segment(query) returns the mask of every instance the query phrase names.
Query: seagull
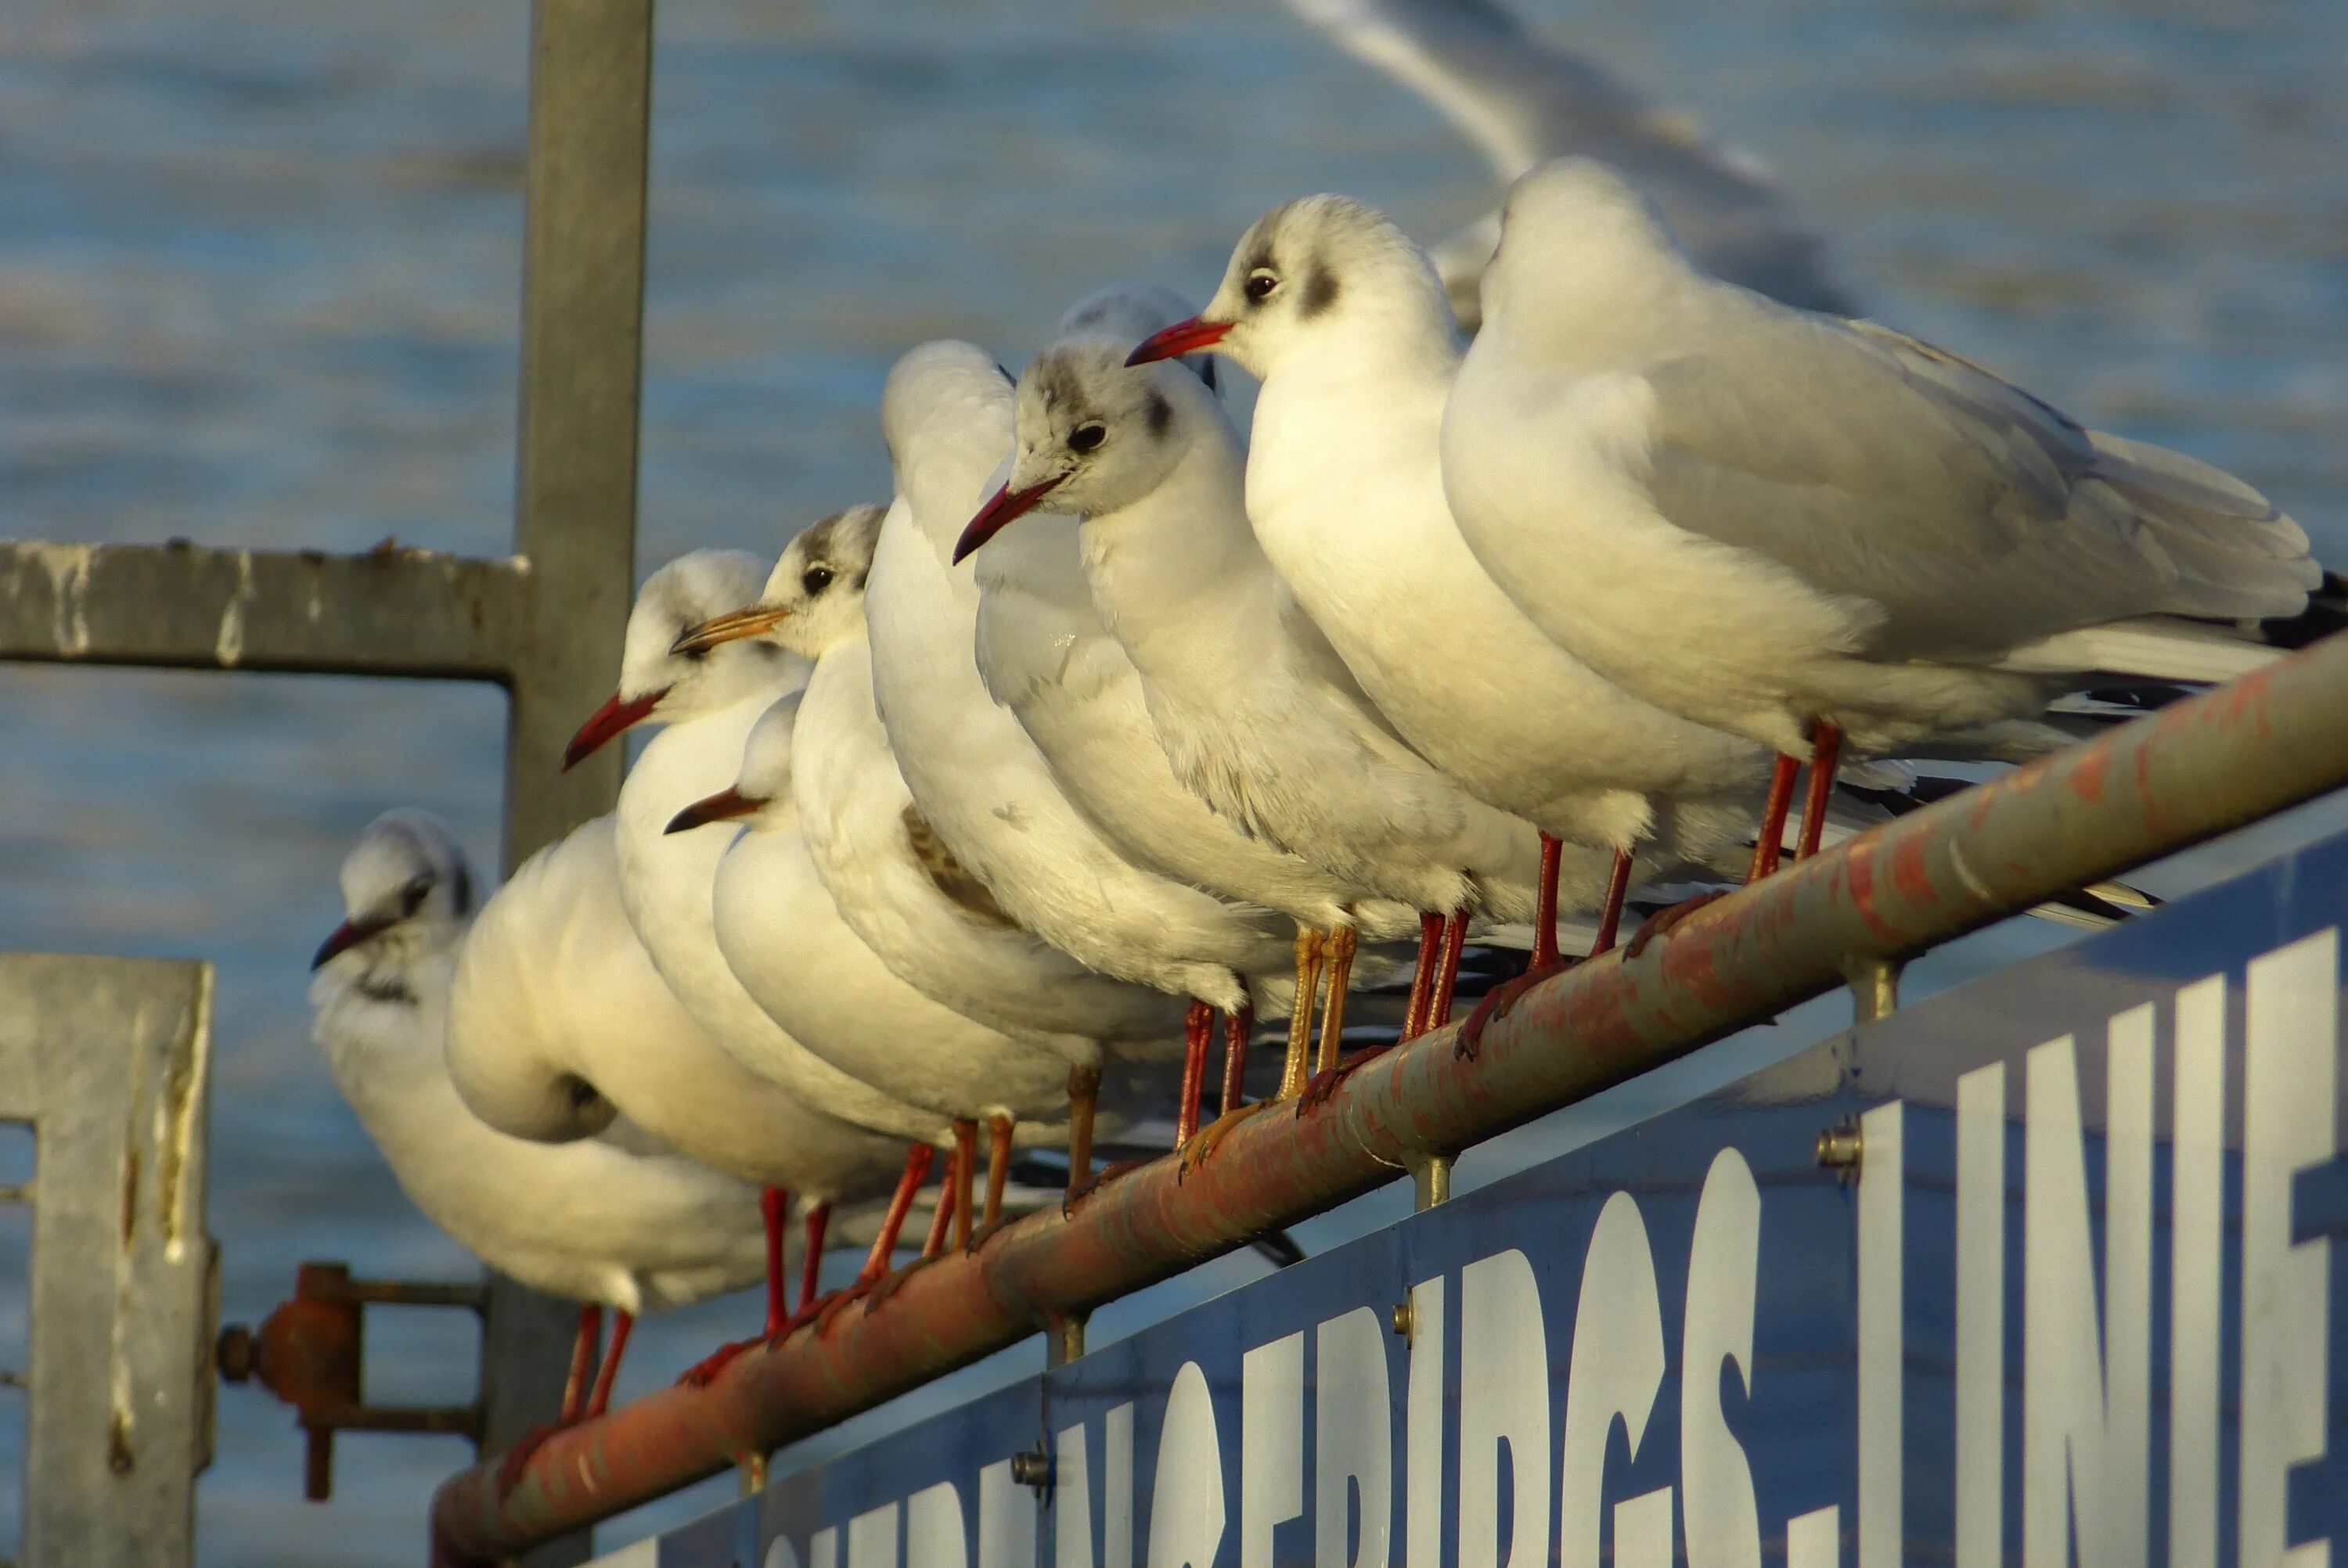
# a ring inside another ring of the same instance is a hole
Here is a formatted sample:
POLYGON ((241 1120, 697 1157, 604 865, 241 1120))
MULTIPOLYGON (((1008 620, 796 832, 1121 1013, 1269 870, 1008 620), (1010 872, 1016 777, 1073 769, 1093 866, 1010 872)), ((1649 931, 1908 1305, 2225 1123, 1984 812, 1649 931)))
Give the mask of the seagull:
MULTIPOLYGON (((1080 517, 1081 567, 1100 617, 1137 669, 1162 754, 1181 784, 1251 839, 1304 856, 1345 888, 1416 909, 1429 937, 1453 912, 1484 908, 1513 921, 1534 916, 1543 849, 1534 825, 1478 800, 1396 735, 1272 568, 1251 531, 1241 495, 1246 452, 1212 394, 1197 377, 1171 365, 1126 366, 1131 336, 1064 338, 1031 363, 1017 386, 1017 446, 1009 478, 970 522, 957 547, 967 555, 1041 503, 1080 517)), ((1595 908, 1606 897, 1613 856, 1575 845, 1565 861, 1575 906, 1595 908)), ((1341 893, 1312 902, 1268 900, 1302 923, 1323 925, 1340 956, 1351 948, 1351 917, 1341 893)), ((1324 1031, 1308 1106, 1337 1081, 1336 1036, 1324 1031)), ((1440 997, 1406 1020, 1405 1040, 1448 1012, 1440 997)), ((1423 942, 1416 997, 1424 999, 1438 957, 1434 941, 1423 942)), ((1331 1021, 1342 1007, 1343 984, 1333 980, 1331 1021)))
MULTIPOLYGON (((2194 458, 2093 430, 1966 359, 1882 326, 1798 311, 1706 274, 1673 240, 1653 206, 1619 174, 1587 159, 1562 159, 1527 174, 1510 192, 1504 244, 1487 282, 1488 321, 1457 380, 1445 419, 1442 473, 1462 531, 1508 597, 1563 648, 1644 700, 1778 753, 1776 810, 1786 810, 1797 760, 1813 761, 1801 844, 1816 844, 1818 802, 1844 749, 1861 756, 1972 743, 1987 754, 2029 755, 2065 738, 2037 722, 2054 695, 2130 680, 2199 683, 2234 678, 2277 657, 2260 621, 2300 617, 2324 579, 2301 528, 2244 483, 2194 458)), ((1395 353, 1416 332, 1423 310, 1386 327, 1395 353)))
POLYGON ((955 1137, 956 1229, 966 1245, 977 1225, 992 1227, 1000 1218, 1014 1141, 1029 1144, 1066 1138, 1067 1061, 1050 1046, 1021 1040, 958 1014, 898 978, 842 918, 800 832, 791 791, 792 742, 802 695, 795 692, 773 704, 749 731, 738 776, 727 788, 680 810, 667 827, 672 834, 736 821, 742 828, 720 861, 712 895, 716 941, 731 970, 775 1022, 839 1070, 902 1102, 951 1119, 955 1137), (983 1121, 990 1130, 990 1154, 984 1213, 977 1214, 971 1201, 974 1127, 983 1121))
POLYGON ((1301 971, 1292 997, 1280 981, 1292 945, 1270 911, 1241 907, 1133 864, 1071 804, 1015 716, 994 704, 979 676, 973 651, 979 594, 970 569, 950 563, 953 542, 1012 449, 1012 380, 999 365, 970 343, 939 341, 909 351, 890 372, 881 414, 899 491, 880 529, 866 601, 875 697, 906 784, 942 843, 1019 922, 1093 968, 1191 1000, 1185 1032, 1184 1126, 1193 1123, 1213 1011, 1244 1020, 1254 1009, 1276 1016, 1311 994, 1312 977, 1301 971))
POLYGON ((1370 701, 1407 746, 1486 804, 1533 823, 1544 835, 1532 979, 1558 968, 1556 886, 1569 844, 1612 853, 1596 950, 1610 948, 1638 849, 1650 845, 1654 866, 1715 869, 1741 857, 1768 759, 1760 746, 1687 721, 1637 699, 1567 653, 1510 601, 1468 548, 1446 505, 1438 452, 1442 413, 1460 350, 1449 306, 1429 262, 1388 219, 1344 198, 1313 197, 1273 210, 1247 231, 1206 312, 1150 336, 1128 358, 1137 364, 1212 348, 1262 379, 1243 479, 1246 513, 1262 553, 1370 701))
POLYGON ((1020 925, 946 848, 904 784, 876 707, 865 616, 869 579, 886 508, 863 505, 825 519, 793 538, 756 601, 693 629, 676 641, 682 655, 704 654, 726 642, 757 638, 814 661, 792 733, 791 794, 802 838, 839 913, 860 938, 901 979, 953 1012, 1059 1054, 1066 1063, 1072 1193, 1090 1179, 1095 1108, 1105 1092, 1112 1107, 1131 1093, 1125 1081, 1147 1072, 1186 1023, 1183 1003, 1163 992, 1093 971, 1020 925))
MULTIPOLYGON (((637 724, 654 721, 666 726, 641 753, 623 784, 614 820, 623 904, 645 951, 688 1012, 726 1050, 755 1072, 782 1085, 807 1106, 866 1130, 874 1149, 887 1148, 904 1162, 892 1214, 901 1224, 938 1147, 954 1145, 948 1119, 895 1099, 837 1070, 780 1029, 737 980, 716 943, 711 891, 726 843, 716 835, 667 835, 675 814, 733 781, 748 729, 775 700, 803 683, 807 664, 768 643, 747 642, 698 654, 670 651, 680 633, 754 594, 767 572, 744 551, 698 550, 672 561, 646 579, 628 620, 617 692, 582 725, 566 753, 567 766, 637 724)), ((879 1272, 868 1268, 858 1287, 878 1284, 879 1272)), ((884 1265, 888 1251, 876 1242, 873 1257, 884 1265)))
MULTIPOLYGON (((1479 149, 1505 188, 1540 162, 1573 153, 1597 157, 1625 171, 1654 200, 1705 270, 1797 307, 1851 314, 1850 302, 1821 266, 1819 241, 1793 220, 1765 169, 1749 155, 1710 140, 1689 115, 1658 107, 1586 55, 1559 46, 1529 31, 1517 16, 1489 0, 1289 0, 1292 9, 1347 51, 1417 94, 1479 149)), ((1478 281, 1498 246, 1501 224, 1495 211, 1434 248, 1431 255, 1462 325, 1473 332, 1480 318, 1478 281)))
POLYGON ((661 978, 630 925, 623 904, 613 818, 593 819, 530 858, 480 909, 458 948, 447 1004, 446 1069, 467 1108, 498 1132, 551 1143, 583 1137, 617 1113, 693 1160, 758 1186, 767 1229, 767 1337, 814 1307, 819 1264, 839 1202, 857 1215, 844 1229, 874 1239, 883 1206, 861 1201, 887 1193, 901 1163, 896 1145, 805 1105, 787 1090, 745 1068, 699 1025, 661 978), (807 1236, 796 1315, 784 1291, 784 1240, 791 1195, 798 1197, 807 1236))
MULTIPOLYGON (((405 807, 386 813, 366 826, 340 868, 345 919, 317 949, 310 991, 314 1033, 335 1082, 411 1201, 435 1224, 488 1265, 535 1289, 584 1304, 561 1419, 566 1425, 604 1410, 635 1317, 734 1291, 757 1280, 767 1267, 758 1189, 675 1153, 616 1115, 611 1102, 592 1092, 566 1097, 582 1136, 558 1144, 521 1140, 493 1129, 466 1108, 443 1050, 450 991, 473 913, 473 878, 453 834, 430 814, 405 807), (606 1307, 615 1313, 612 1340, 590 1391, 587 1378, 606 1307)), ((585 972, 581 1009, 609 999, 596 973, 585 972)))
MULTIPOLYGON (((1130 860, 1230 900, 1273 909, 1295 921, 1308 941, 1320 935, 1331 974, 1331 1010, 1323 1026, 1324 1050, 1334 1050, 1344 1025, 1344 999, 1358 932, 1376 941, 1407 937, 1419 927, 1414 909, 1334 875, 1219 814, 1175 774, 1159 744, 1139 673, 1096 610, 1078 551, 1075 518, 1056 512, 1042 512, 975 558, 974 579, 981 592, 973 652, 990 695, 1016 715, 1065 794, 1130 860)), ((1169 290, 1153 284, 1123 282, 1097 291, 1070 309, 1059 325, 1059 341, 1122 336, 1126 343, 1189 314, 1192 307, 1169 290)), ((1312 1021, 1310 1005, 1292 1009, 1289 1054, 1278 1099, 1298 1091, 1312 1021)), ((1235 1111, 1240 1050, 1227 1050, 1222 1112, 1235 1111)), ((1189 363, 1203 388, 1211 387, 1212 359, 1189 363)))

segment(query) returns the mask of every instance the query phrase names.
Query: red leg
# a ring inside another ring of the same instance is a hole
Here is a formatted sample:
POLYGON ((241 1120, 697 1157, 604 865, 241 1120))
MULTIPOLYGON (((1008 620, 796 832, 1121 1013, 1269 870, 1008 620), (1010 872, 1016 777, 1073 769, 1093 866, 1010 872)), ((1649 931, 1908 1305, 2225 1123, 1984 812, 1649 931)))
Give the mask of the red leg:
POLYGON ((817 1204, 808 1211, 805 1222, 805 1247, 797 1313, 803 1316, 813 1307, 819 1288, 820 1266, 831 1210, 831 1204, 827 1200, 817 1204))
POLYGON ((1531 969, 1543 970, 1557 968, 1560 957, 1557 938, 1559 885, 1561 865, 1561 842, 1544 831, 1540 836, 1540 866, 1534 938, 1530 964, 1531 969))
POLYGON ((568 1426, 579 1420, 583 1411, 602 1330, 602 1307, 590 1302, 580 1307, 577 1333, 560 1410, 557 1426, 568 1426))
POLYGON ((1014 1122, 1010 1116, 998 1113, 990 1118, 988 1176, 983 1217, 983 1225, 991 1227, 1000 1223, 1013 1151, 1014 1122))
POLYGON ((974 1221, 974 1203, 976 1123, 972 1120, 957 1119, 954 1123, 955 1151, 952 1173, 953 1192, 954 1245, 966 1249, 970 1242, 974 1221))
POLYGON ((1612 863, 1608 887, 1591 953, 1591 957, 1609 951, 1615 946, 1633 866, 1633 856, 1628 848, 1618 848, 1612 863))
POLYGON ((785 1238, 788 1217, 788 1194, 781 1188, 767 1186, 761 1189, 760 1204, 766 1235, 767 1311, 765 1333, 770 1337, 778 1334, 788 1318, 785 1276, 785 1238))
POLYGON ((1813 723, 1811 733, 1813 749, 1804 812, 1797 849, 1797 858, 1807 858, 1818 853, 1826 815, 1837 774, 1843 735, 1841 727, 1821 719, 1813 723))
POLYGON ((614 1312, 613 1331, 585 1411, 586 1418, 592 1419, 603 1415, 607 1410, 619 1367, 631 1334, 634 1319, 634 1315, 623 1309, 614 1312))
POLYGON ((889 1265, 916 1195, 934 1160, 936 1151, 925 1143, 911 1147, 880 1233, 875 1238, 859 1278, 863 1283, 876 1282, 887 1273, 889 1265))
POLYGON ((1421 929, 1417 959, 1400 1040, 1406 1040, 1426 1031, 1428 1025, 1428 1003, 1432 991, 1433 977, 1443 938, 1444 917, 1435 912, 1422 912, 1419 917, 1421 929))
POLYGON ((1245 1053, 1253 1030, 1254 1016, 1251 1005, 1227 1019, 1223 1074, 1219 1114, 1227 1114, 1240 1107, 1244 1094, 1245 1053))
POLYGON ((1463 952, 1468 922, 1468 911, 1463 907, 1453 912, 1446 925, 1442 957, 1430 1000, 1428 1029, 1440 1029, 1450 1021, 1454 989, 1463 952))
POLYGON ((1211 1035, 1213 1011, 1208 1003, 1194 999, 1187 1009, 1185 1027, 1185 1051, 1175 1139, 1178 1147, 1188 1143, 1198 1129, 1208 1050, 1211 1035))
POLYGON ((1798 764, 1796 758, 1781 753, 1776 757, 1747 879, 1748 884, 1764 878, 1777 869, 1787 816, 1790 807, 1795 777, 1798 764))
POLYGON ((959 1147, 949 1155, 947 1168, 942 1176, 938 1199, 932 1224, 920 1254, 922 1260, 928 1261, 942 1255, 949 1232, 960 1206, 960 1168, 963 1159, 963 1150, 959 1147))

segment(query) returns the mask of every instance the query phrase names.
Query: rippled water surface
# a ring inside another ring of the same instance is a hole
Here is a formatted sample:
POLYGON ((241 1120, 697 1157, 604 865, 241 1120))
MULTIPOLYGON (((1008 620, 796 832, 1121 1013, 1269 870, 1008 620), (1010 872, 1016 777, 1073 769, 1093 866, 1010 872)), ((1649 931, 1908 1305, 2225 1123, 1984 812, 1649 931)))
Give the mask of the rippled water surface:
MULTIPOLYGON (((22 0, 0 12, 0 532, 42 538, 360 548, 383 538, 469 552, 501 552, 510 532, 525 7, 443 1, 22 0)), ((642 530, 644 562, 713 541, 772 549, 802 521, 887 488, 874 404, 893 355, 925 336, 969 336, 1013 361, 1088 286, 1138 273, 1202 292, 1243 223, 1278 199, 1336 188, 1378 201, 1430 239, 1490 204, 1484 168, 1419 104, 1332 51, 1278 7, 1232 3, 813 5, 667 0, 660 16, 642 530)), ((2338 87, 2348 9, 2326 0, 2024 3, 2021 0, 1540 0, 1541 21, 1767 159, 1872 313, 1982 358, 2089 420, 2233 467, 2305 520, 2333 564, 2348 564, 2348 113, 2338 87)), ((265 1311, 303 1256, 346 1257, 366 1273, 453 1276, 465 1261, 408 1211, 334 1094, 306 1036, 302 966, 335 912, 331 877, 349 836, 385 804, 415 801, 448 815, 486 863, 494 854, 500 702, 486 690, 12 667, 0 680, 0 947, 207 957, 221 964, 212 1204, 232 1317, 265 1311)), ((208 1564, 417 1562, 427 1489, 463 1457, 449 1441, 346 1441, 335 1505, 304 1510, 290 1420, 251 1391, 229 1390, 200 1511, 208 1564)), ((470 1351, 448 1326, 392 1315, 370 1329, 379 1399, 454 1398, 470 1351)), ((736 1300, 645 1332, 623 1393, 650 1389, 756 1307, 736 1300)), ((1941 980, 2044 944, 2039 933, 1993 932, 1940 963, 1941 980)), ((0 1363, 17 1364, 22 1293, 0 1285, 0 1363)), ((2171 889, 2250 852, 2240 845, 2148 879, 2171 889)), ((22 1264, 16 1215, 0 1220, 1 1279, 22 1264)), ((0 1487, 0 1556, 13 1545, 15 1499, 0 1487)), ((16 1443, 16 1411, 0 1407, 0 1450, 16 1443)))

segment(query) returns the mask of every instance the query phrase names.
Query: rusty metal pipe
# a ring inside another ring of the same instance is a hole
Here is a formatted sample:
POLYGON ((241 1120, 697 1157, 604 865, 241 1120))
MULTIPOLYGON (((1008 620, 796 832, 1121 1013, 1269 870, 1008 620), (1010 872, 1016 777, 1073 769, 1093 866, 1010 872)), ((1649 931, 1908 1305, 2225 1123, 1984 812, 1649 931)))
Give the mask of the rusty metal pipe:
POLYGON ((1460 1061, 1447 1029, 1382 1055, 1354 1074, 1324 1108, 1301 1118, 1282 1104, 1237 1125, 1206 1165, 1181 1178, 1165 1158, 1104 1186, 1066 1216, 1048 1210, 997 1232, 976 1254, 924 1267, 869 1317, 860 1307, 738 1360, 707 1389, 672 1389, 547 1440, 501 1499, 486 1462, 444 1482, 433 1502, 433 1560, 438 1568, 470 1568, 630 1508, 822 1429, 1038 1331, 1373 1189, 1430 1156, 1455 1152, 1666 1061, 1842 982, 1852 960, 1903 958, 2076 886, 2104 878, 2348 784, 2348 638, 2333 638, 2252 676, 1874 830, 1701 911, 1631 964, 1617 949, 1538 986, 1486 1031, 1475 1061, 1460 1061))

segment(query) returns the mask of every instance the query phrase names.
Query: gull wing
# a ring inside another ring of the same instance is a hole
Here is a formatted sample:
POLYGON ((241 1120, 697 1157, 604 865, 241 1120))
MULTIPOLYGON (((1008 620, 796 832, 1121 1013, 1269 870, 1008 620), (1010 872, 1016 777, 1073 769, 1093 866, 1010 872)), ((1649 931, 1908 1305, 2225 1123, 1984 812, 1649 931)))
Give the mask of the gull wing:
POLYGON ((2295 613, 2318 579, 2302 531, 2248 486, 2186 456, 2096 433, 1967 359, 1875 324, 1800 314, 1751 301, 1744 311, 1702 313, 1705 336, 1644 371, 1656 399, 1652 489, 1659 511, 1683 529, 1775 559, 1822 591, 1871 600, 1885 613, 1870 653, 1877 657, 1986 658, 2055 632, 2149 613, 2228 618, 2295 613))

